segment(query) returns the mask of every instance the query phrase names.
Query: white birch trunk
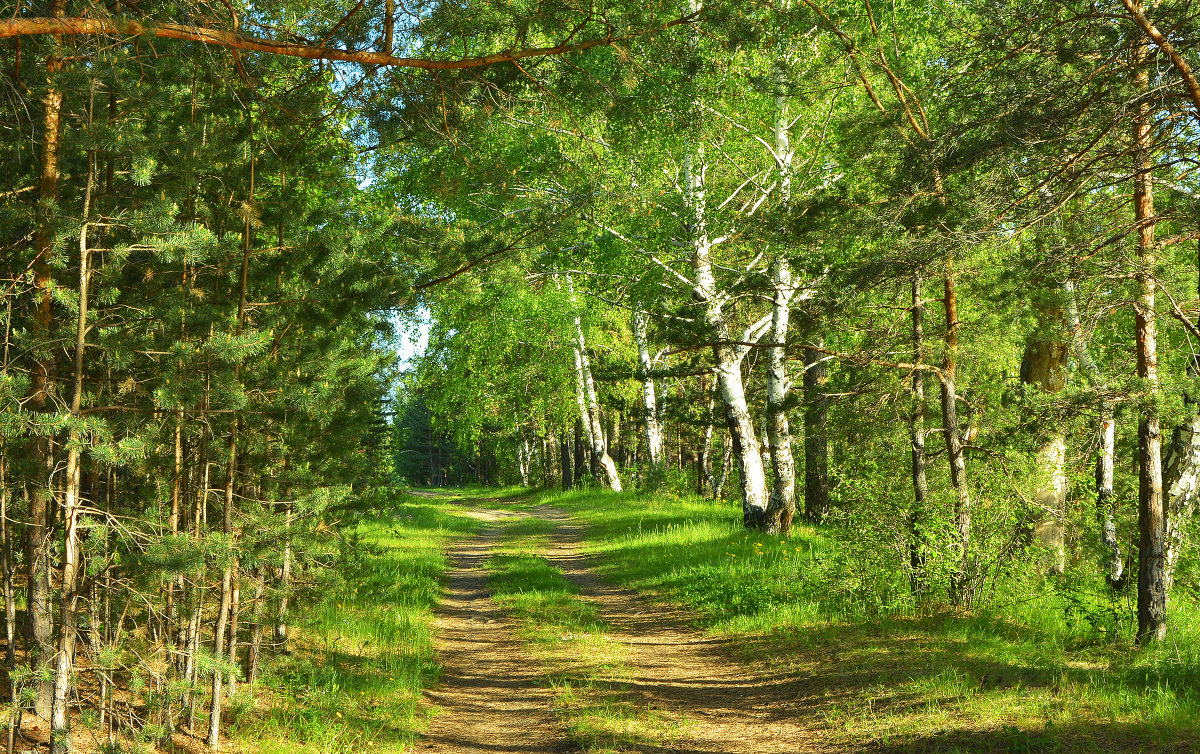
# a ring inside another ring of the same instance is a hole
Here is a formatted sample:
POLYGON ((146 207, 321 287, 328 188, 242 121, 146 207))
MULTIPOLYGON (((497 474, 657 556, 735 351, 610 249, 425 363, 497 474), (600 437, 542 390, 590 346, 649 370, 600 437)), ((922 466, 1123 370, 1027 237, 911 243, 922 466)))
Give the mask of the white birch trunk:
MULTIPOLYGON (((81 438, 74 426, 69 433, 66 479, 63 509, 64 539, 61 574, 59 639, 55 662, 51 716, 50 754, 68 754, 73 750, 69 714, 71 679, 79 633, 78 621, 79 579, 82 564, 81 543, 78 528, 81 490, 81 438)), ((78 418, 81 410, 90 278, 88 241, 87 237, 95 167, 95 152, 88 154, 88 169, 79 246, 79 275, 77 328, 73 362, 73 388, 70 408, 73 418, 78 418)))
POLYGON ((1183 543, 1184 530, 1194 513, 1200 493, 1200 414, 1196 414, 1188 423, 1176 427, 1169 447, 1165 465, 1167 484, 1167 510, 1164 554, 1165 560, 1165 587, 1168 592, 1173 585, 1174 571, 1178 563, 1183 543))
MULTIPOLYGON (((700 468, 698 473, 702 475, 701 485, 706 484, 710 493, 715 493, 715 483, 712 459, 712 442, 714 423, 715 393, 710 388, 709 393, 707 413, 707 423, 705 429, 702 451, 700 468)), ((716 387, 715 379, 712 386, 716 387)))
POLYGON ((607 484, 613 491, 620 492, 622 487, 616 466, 605 447, 605 439, 600 420, 600 412, 580 317, 576 313, 574 320, 576 343, 577 384, 582 384, 585 401, 581 415, 587 431, 593 455, 601 468, 607 484))
POLYGON ((765 472, 760 449, 747 403, 737 348, 733 345, 712 269, 710 243, 705 222, 706 207, 703 168, 698 168, 692 155, 687 155, 684 161, 685 198, 689 216, 687 229, 691 248, 691 261, 694 278, 694 295, 703 308, 704 318, 716 343, 713 348, 716 371, 734 452, 738 458, 741 471, 743 514, 744 525, 748 528, 761 528, 766 525, 768 500, 765 472))
POLYGON ((1065 471, 1066 455, 1066 439, 1060 435, 1054 435, 1038 453, 1039 466, 1045 474, 1044 483, 1035 491, 1034 502, 1043 512, 1043 518, 1035 524, 1033 535, 1038 544, 1046 553, 1038 567, 1043 573, 1060 574, 1065 570, 1065 549, 1063 520, 1068 484, 1065 471))
MULTIPOLYGON (((591 450, 593 474, 603 473, 605 483, 613 490, 619 492, 622 488, 617 469, 605 446, 605 438, 600 419, 600 411, 580 316, 576 312, 572 314, 575 333, 574 353, 576 402, 588 445, 591 450)), ((573 287, 569 276, 566 277, 572 304, 576 303, 573 287)))
POLYGON ((529 476, 532 470, 532 449, 530 445, 526 431, 522 426, 518 415, 514 414, 514 418, 518 434, 517 452, 518 456, 518 467, 522 485, 524 487, 529 487, 529 476))
POLYGON ((633 330, 639 358, 639 372, 638 377, 642 384, 642 398, 643 420, 648 460, 651 467, 656 469, 661 467, 663 459, 663 435, 658 419, 658 410, 655 384, 651 374, 651 360, 649 351, 646 313, 635 309, 633 316, 633 330))
MULTIPOLYGON (((790 304, 795 292, 789 263, 781 246, 776 249, 772 265, 773 300, 770 336, 773 345, 770 349, 767 376, 767 435, 774 475, 767 515, 766 527, 768 531, 789 532, 795 509, 795 467, 789 421, 784 407, 790 387, 785 343, 789 324, 790 304)), ((774 127, 774 156, 778 169, 778 197, 780 208, 785 207, 790 200, 792 152, 790 142, 786 66, 778 60, 774 73, 776 121, 774 127)))
POLYGON ((592 432, 586 397, 586 391, 584 377, 584 367, 581 355, 577 346, 572 347, 574 362, 575 394, 578 413, 583 425, 588 446, 592 448, 592 432))

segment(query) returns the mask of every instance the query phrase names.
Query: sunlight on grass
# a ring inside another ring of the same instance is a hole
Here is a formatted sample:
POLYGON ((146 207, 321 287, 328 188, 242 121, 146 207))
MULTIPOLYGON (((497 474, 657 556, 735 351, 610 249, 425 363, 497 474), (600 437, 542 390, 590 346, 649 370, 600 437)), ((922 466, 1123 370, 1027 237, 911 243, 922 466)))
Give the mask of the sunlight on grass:
POLYGON ((740 509, 692 498, 581 491, 543 496, 541 501, 565 510, 586 524, 586 549, 599 571, 612 581, 693 609, 702 628, 738 638, 733 647, 740 659, 811 679, 805 691, 836 741, 853 750, 871 743, 872 751, 1063 751, 1196 751, 1200 716, 1200 610, 1193 601, 1176 600, 1172 607, 1170 641, 1141 651, 1130 646, 1130 605, 1109 597, 1103 587, 1049 580, 999 585, 991 602, 970 615, 943 610, 924 615, 907 604, 887 605, 876 599, 869 578, 850 565, 838 541, 841 531, 799 525, 788 540, 742 530, 740 509))
POLYGON ((441 593, 440 579, 447 566, 445 551, 447 540, 477 532, 479 523, 453 510, 446 500, 399 496, 390 514, 359 526, 352 534, 359 541, 346 545, 340 567, 315 589, 300 613, 291 656, 278 658, 264 669, 258 707, 237 722, 237 741, 257 752, 408 752, 415 735, 426 728, 428 712, 421 707, 421 690, 436 681, 439 669, 433 645, 432 611, 441 593))

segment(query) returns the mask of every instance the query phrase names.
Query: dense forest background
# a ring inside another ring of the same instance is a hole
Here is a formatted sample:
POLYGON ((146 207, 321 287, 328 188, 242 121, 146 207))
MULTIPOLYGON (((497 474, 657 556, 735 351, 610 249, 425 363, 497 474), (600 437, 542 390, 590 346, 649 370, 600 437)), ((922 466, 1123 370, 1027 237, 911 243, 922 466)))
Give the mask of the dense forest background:
POLYGON ((801 517, 840 543, 849 601, 884 611, 978 610, 1015 591, 1082 614, 1107 640, 1153 645, 1194 614, 1200 587, 1193 516, 1200 487, 1200 237, 1196 149, 1200 86, 1187 61, 1200 42, 1197 9, 1189 2, 829 2, 782 0, 734 4, 516 2, 103 3, 10 3, 0 20, 0 250, 4 260, 0 386, 0 502, 9 752, 26 713, 51 721, 51 750, 70 751, 72 716, 113 741, 169 742, 182 729, 220 744, 223 702, 256 678, 264 654, 286 654, 293 603, 355 545, 346 528, 386 510, 389 485, 514 484, 560 490, 584 485, 695 495, 740 507, 745 528, 785 536, 801 517), (404 371, 394 355, 397 328, 426 327, 429 347, 404 371))

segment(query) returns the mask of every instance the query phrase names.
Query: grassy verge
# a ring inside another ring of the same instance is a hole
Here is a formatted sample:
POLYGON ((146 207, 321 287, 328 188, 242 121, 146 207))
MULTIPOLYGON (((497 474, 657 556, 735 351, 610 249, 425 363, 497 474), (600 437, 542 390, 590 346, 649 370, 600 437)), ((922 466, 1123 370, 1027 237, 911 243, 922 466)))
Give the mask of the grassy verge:
POLYGON ((445 498, 437 500, 400 495, 389 515, 360 525, 351 534, 361 545, 347 547, 336 571, 325 574, 313 602, 298 604, 292 654, 267 664, 254 703, 240 702, 234 740, 237 749, 258 752, 407 752, 414 738, 427 725, 427 712, 420 706, 420 691, 435 681, 439 670, 433 646, 432 611, 440 594, 440 578, 447 566, 446 541, 475 532, 479 523, 454 511, 445 498))
POLYGON ((1081 607, 1082 600, 1063 585, 1045 585, 1033 594, 1002 594, 976 614, 917 615, 874 602, 869 573, 860 572, 838 544, 837 533, 800 526, 788 541, 746 532, 740 528, 740 511, 699 500, 581 492, 544 498, 587 523, 587 550, 609 580, 694 608, 703 628, 741 637, 736 646, 743 659, 809 678, 803 705, 826 724, 834 740, 849 750, 912 752, 1053 752, 1196 751, 1200 747, 1200 611, 1192 604, 1175 604, 1170 641, 1140 652, 1081 607))
POLYGON ((489 562, 490 586, 495 600, 509 611, 518 622, 520 633, 546 673, 546 680, 555 693, 555 708, 573 738, 587 753, 633 751, 649 745, 660 746, 678 736, 681 726, 632 701, 625 689, 628 677, 623 648, 606 635, 608 628, 592 605, 578 597, 578 588, 538 552, 544 551, 555 523, 534 517, 525 517, 508 522, 503 543, 489 562))

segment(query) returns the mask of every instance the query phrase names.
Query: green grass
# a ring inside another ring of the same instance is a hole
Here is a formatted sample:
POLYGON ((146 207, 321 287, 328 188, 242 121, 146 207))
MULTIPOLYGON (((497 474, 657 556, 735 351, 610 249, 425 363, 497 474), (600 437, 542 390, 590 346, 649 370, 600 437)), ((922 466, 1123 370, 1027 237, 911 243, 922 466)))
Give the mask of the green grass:
POLYGON ((607 637, 608 628, 593 605, 580 597, 578 588, 541 554, 556 523, 531 516, 506 521, 503 543, 488 561, 493 598, 517 620, 520 634, 546 675, 545 682, 554 690, 556 711, 573 739, 587 752, 597 754, 637 750, 660 745, 677 737, 684 727, 639 703, 626 691, 628 673, 623 646, 607 637))
POLYGON ((428 713, 420 705, 421 690, 436 681, 439 669, 433 645, 432 612, 441 592, 440 579, 447 566, 445 551, 448 540, 477 532, 479 523, 455 511, 446 501, 398 495, 390 514, 360 525, 349 534, 359 542, 345 548, 337 569, 325 575, 313 601, 297 605, 292 655, 271 661, 264 670, 256 704, 238 718, 235 733, 236 744, 258 752, 407 752, 416 734, 426 728, 428 713))
POLYGON ((1041 752, 1200 751, 1200 611, 1194 603, 1172 605, 1171 638, 1160 646, 1138 651, 1128 643, 1128 604, 1106 604, 1101 592, 1053 581, 1006 584, 988 604, 974 613, 919 614, 909 606, 891 605, 875 595, 889 591, 875 583, 890 576, 872 574, 847 556, 837 537, 854 535, 800 525, 787 540, 742 531, 739 510, 704 500, 591 492, 545 496, 543 501, 564 509, 587 524, 585 549, 607 579, 694 609, 698 628, 740 637, 735 649, 741 659, 810 679, 804 686, 805 708, 824 722, 833 742, 851 750, 957 752, 1041 752))

